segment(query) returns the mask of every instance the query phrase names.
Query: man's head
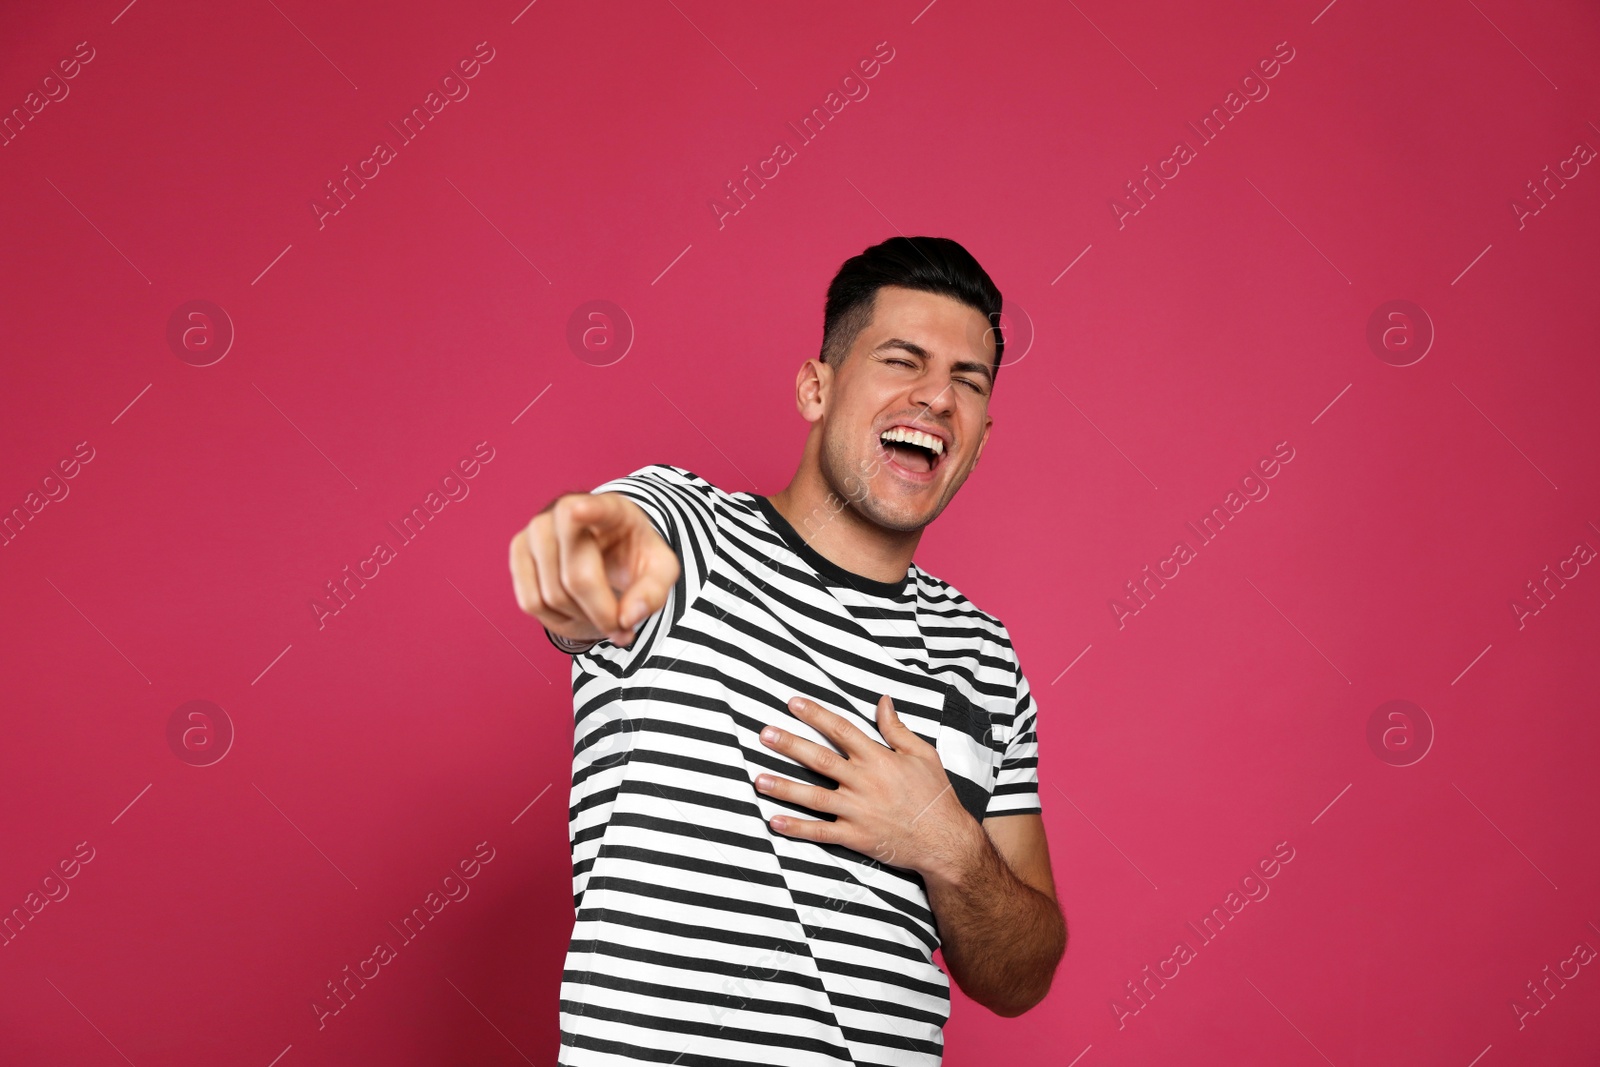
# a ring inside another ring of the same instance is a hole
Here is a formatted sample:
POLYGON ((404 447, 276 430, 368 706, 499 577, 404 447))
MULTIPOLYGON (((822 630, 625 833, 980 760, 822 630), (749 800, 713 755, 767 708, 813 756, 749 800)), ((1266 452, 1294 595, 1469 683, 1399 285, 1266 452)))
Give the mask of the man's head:
POLYGON ((829 488, 873 524, 902 531, 920 530, 943 510, 975 465, 990 431, 988 405, 1004 346, 1000 328, 1001 293, 977 261, 957 241, 934 237, 893 237, 845 261, 829 286, 825 307, 823 342, 819 358, 805 362, 797 379, 797 402, 802 415, 813 424, 807 446, 829 488), (884 441, 889 432, 907 441, 884 441))

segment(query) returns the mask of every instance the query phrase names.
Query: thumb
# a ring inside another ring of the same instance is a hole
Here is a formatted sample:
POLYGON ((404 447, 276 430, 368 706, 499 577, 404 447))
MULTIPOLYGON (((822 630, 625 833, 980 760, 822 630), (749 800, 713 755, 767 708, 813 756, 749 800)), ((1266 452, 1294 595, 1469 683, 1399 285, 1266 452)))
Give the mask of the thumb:
POLYGON ((891 747, 897 749, 901 748, 907 734, 916 737, 900 718, 889 695, 884 694, 877 703, 876 718, 880 734, 889 742, 891 747))

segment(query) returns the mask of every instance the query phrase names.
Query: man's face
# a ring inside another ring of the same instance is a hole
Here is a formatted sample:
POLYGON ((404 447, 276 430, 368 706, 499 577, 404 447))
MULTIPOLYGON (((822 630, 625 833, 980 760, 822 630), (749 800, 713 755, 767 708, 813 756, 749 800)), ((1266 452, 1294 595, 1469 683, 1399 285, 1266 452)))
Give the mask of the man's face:
POLYGON ((976 464, 993 422, 987 413, 995 354, 994 335, 983 313, 951 297, 887 285, 877 291, 872 322, 857 337, 848 356, 838 368, 818 364, 824 385, 814 410, 821 410, 821 471, 830 488, 870 521, 887 528, 911 532, 926 526, 944 509, 976 464), (883 440, 884 433, 898 427, 938 437, 942 455, 926 449, 928 437, 901 444, 883 440))

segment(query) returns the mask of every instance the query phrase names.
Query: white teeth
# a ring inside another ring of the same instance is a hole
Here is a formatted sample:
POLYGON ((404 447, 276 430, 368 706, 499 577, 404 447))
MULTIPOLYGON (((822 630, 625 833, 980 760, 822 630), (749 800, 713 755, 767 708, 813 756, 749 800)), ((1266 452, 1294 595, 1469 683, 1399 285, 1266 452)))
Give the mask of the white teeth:
POLYGON ((880 435, 881 440, 910 443, 930 449, 937 456, 942 455, 944 451, 944 443, 940 438, 924 432, 902 427, 895 427, 880 435))

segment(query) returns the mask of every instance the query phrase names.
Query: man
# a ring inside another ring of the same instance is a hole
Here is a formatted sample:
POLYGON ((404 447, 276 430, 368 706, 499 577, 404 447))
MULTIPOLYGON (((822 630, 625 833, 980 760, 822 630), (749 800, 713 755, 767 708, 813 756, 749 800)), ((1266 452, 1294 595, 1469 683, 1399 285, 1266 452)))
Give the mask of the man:
POLYGON ((1003 351, 1000 292, 967 250, 949 239, 894 237, 846 261, 828 288, 820 359, 806 360, 796 379, 797 410, 812 425, 793 481, 772 497, 723 490, 681 467, 652 465, 583 493, 561 494, 512 539, 510 566, 519 603, 573 659, 575 734, 570 820, 576 917, 560 993, 561 1064, 673 1063, 687 1066, 941 1063, 949 981, 931 957, 937 947, 963 992, 1005 1017, 1021 1014, 1044 998, 1067 942, 1040 816, 1035 706, 1005 626, 911 561, 922 531, 948 504, 977 463, 993 422, 987 411, 1003 351))

